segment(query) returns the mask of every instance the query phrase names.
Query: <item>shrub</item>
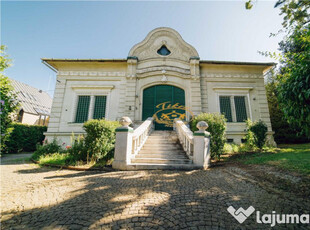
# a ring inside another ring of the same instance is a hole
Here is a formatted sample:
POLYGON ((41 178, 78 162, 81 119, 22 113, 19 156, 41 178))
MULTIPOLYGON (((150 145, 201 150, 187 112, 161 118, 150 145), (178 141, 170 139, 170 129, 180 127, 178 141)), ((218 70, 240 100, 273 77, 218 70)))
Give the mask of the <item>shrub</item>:
POLYGON ((114 155, 114 150, 115 140, 116 134, 115 129, 120 126, 119 121, 108 121, 104 119, 99 120, 91 120, 84 123, 83 127, 87 134, 85 138, 85 147, 87 150, 87 162, 90 158, 91 161, 97 161, 101 159, 111 159, 114 155))
POLYGON ((62 145, 59 145, 56 139, 52 139, 54 140, 50 143, 47 143, 43 145, 37 145, 37 149, 32 156, 32 159, 37 160, 39 160, 40 157, 43 156, 54 153, 59 153, 64 152, 61 146, 62 145))
POLYGON ((222 153, 223 155, 224 149, 224 145, 226 141, 225 134, 226 124, 226 120, 224 116, 224 115, 219 114, 215 113, 201 113, 193 118, 190 124, 191 125, 191 129, 193 132, 198 130, 196 126, 199 121, 203 121, 207 122, 209 126, 207 130, 211 135, 211 157, 215 158, 219 158, 222 153))
POLYGON ((239 153, 240 151, 239 147, 240 149, 240 146, 238 145, 233 143, 229 144, 230 143, 225 143, 224 147, 223 149, 224 153, 234 154, 235 153, 239 153))
POLYGON ((11 153, 15 153, 25 151, 27 152, 34 151, 36 150, 37 143, 42 144, 44 137, 43 133, 46 132, 47 128, 46 126, 29 125, 17 123, 13 123, 12 125, 12 129, 13 129, 5 144, 6 146, 6 152, 11 153))
POLYGON ((67 151, 72 157, 71 160, 75 161, 73 162, 69 162, 72 163, 73 163, 77 161, 87 161, 87 149, 85 145, 85 141, 84 136, 80 136, 80 135, 76 138, 73 133, 71 140, 72 146, 68 146, 67 151))
POLYGON ((268 129, 266 124, 261 120, 253 122, 251 120, 247 120, 246 125, 247 123, 247 133, 246 137, 247 141, 247 144, 251 146, 253 144, 260 149, 263 147, 266 141, 267 133, 268 129))

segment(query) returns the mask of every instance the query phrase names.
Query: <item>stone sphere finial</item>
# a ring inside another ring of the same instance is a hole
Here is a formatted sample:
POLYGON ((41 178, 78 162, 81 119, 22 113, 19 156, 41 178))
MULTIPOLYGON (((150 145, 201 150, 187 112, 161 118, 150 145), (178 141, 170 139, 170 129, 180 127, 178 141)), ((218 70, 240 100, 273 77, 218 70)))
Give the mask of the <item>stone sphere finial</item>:
POLYGON ((205 131, 208 127, 208 126, 207 122, 203 121, 199 121, 196 126, 199 130, 200 131, 205 131))
POLYGON ((132 122, 132 120, 128 117, 122 117, 119 122, 120 122, 120 124, 124 127, 128 127, 132 122))

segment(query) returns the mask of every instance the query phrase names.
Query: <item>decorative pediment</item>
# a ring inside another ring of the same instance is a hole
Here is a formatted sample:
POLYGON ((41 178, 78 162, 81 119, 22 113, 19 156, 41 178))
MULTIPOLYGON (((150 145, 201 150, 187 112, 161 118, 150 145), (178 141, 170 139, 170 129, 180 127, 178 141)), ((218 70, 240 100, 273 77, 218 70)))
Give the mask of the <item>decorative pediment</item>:
POLYGON ((161 27, 151 31, 146 37, 143 41, 135 45, 130 51, 128 57, 137 57, 139 61, 148 59, 161 58, 167 58, 178 59, 184 61, 189 62, 190 58, 197 57, 199 56, 195 48, 190 45, 184 41, 178 32, 170 28, 161 27))

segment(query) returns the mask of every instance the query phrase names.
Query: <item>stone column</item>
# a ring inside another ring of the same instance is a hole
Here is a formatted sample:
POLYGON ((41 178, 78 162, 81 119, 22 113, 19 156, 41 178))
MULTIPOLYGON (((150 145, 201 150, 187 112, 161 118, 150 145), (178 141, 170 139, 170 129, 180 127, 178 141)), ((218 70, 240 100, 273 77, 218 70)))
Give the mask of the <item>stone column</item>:
POLYGON ((208 127, 207 123, 203 121, 199 121, 201 122, 198 122, 197 127, 199 131, 194 132, 194 146, 193 161, 195 165, 203 167, 205 169, 210 167, 211 158, 210 153, 210 133, 205 131, 208 127))
POLYGON ((128 117, 122 117, 120 121, 120 122, 122 126, 116 129, 116 138, 115 147, 114 160, 112 164, 113 169, 126 170, 128 167, 129 162, 130 164, 130 159, 132 152, 132 139, 133 129, 129 126, 132 122, 130 118, 128 117))

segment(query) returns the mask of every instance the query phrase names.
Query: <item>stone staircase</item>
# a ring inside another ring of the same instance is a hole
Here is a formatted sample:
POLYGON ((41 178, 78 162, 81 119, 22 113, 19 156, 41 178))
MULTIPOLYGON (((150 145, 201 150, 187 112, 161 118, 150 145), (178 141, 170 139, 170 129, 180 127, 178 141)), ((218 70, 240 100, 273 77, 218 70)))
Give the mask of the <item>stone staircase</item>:
POLYGON ((192 169, 196 168, 191 161, 187 156, 179 142, 177 135, 175 131, 153 131, 146 141, 142 148, 139 152, 131 162, 133 166, 137 169, 192 169))

